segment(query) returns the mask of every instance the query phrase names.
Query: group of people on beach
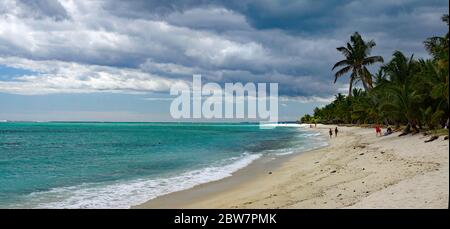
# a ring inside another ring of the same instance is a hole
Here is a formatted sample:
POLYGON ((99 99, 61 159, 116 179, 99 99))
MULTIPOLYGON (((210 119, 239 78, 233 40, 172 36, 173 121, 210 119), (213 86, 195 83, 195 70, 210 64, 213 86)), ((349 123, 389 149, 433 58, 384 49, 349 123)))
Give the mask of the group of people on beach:
MULTIPOLYGON (((334 130, 335 134, 335 137, 337 137, 338 133, 339 132, 337 127, 336 126, 334 130)), ((331 127, 329 130, 330 139, 331 137, 332 139, 333 133, 333 131, 331 127)))
MULTIPOLYGON (((382 129, 380 125, 375 125, 376 136, 387 136, 393 133, 393 131, 391 127, 389 127, 387 128, 385 133, 383 135, 382 133, 382 129)), ((337 127, 335 127, 334 132, 335 137, 337 137, 339 131, 337 127)), ((333 136, 333 130, 331 127, 329 130, 329 135, 331 139, 333 136)))

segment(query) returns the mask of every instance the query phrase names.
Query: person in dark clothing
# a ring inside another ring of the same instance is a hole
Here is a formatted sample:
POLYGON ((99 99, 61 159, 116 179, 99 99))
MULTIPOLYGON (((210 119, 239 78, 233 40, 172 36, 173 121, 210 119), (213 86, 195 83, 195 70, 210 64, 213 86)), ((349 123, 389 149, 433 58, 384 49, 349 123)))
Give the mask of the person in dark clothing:
POLYGON ((385 133, 384 132, 384 136, 387 136, 393 133, 393 132, 391 128, 392 127, 388 127, 385 133))
POLYGON ((335 137, 337 137, 338 133, 338 128, 336 126, 335 131, 335 137))
POLYGON ((333 132, 331 128, 330 127, 329 132, 330 138, 332 138, 333 132))

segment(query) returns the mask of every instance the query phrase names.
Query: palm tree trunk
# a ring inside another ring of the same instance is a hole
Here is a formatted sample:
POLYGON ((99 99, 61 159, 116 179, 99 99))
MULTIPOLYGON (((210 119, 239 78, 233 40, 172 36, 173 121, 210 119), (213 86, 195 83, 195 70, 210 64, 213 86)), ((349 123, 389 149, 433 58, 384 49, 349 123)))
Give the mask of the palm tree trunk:
POLYGON ((359 74, 359 78, 360 78, 364 88, 366 92, 368 92, 373 88, 372 84, 371 80, 372 81, 370 77, 371 77, 370 73, 364 68, 358 70, 359 74))
POLYGON ((410 133, 411 133, 411 125, 409 121, 406 127, 399 136, 399 137, 402 136, 406 135, 410 133))
POLYGON ((367 83, 365 71, 361 68, 357 68, 359 69, 357 70, 358 76, 361 81, 366 92, 370 91, 369 90, 367 83))
POLYGON ((366 69, 368 68, 364 68, 364 74, 367 87, 369 90, 373 89, 373 84, 372 77, 371 73, 366 69))
POLYGON ((366 92, 368 92, 370 90, 365 80, 366 79, 361 79, 361 81, 366 92))
POLYGON ((420 131, 417 127, 417 121, 416 120, 412 120, 411 122, 411 126, 415 132, 415 133, 419 133, 420 131))
POLYGON ((352 91, 354 78, 351 76, 350 79, 349 86, 349 90, 348 97, 351 98, 352 96, 352 91))

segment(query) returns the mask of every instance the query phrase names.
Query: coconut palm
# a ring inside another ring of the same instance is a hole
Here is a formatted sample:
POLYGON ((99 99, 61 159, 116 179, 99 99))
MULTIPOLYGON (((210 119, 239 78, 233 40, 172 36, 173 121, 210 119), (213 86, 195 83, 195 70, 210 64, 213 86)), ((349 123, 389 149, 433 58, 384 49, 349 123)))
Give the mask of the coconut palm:
MULTIPOLYGON (((443 37, 432 37, 427 39, 424 43, 427 50, 433 57, 433 59, 436 63, 437 69, 436 73, 445 77, 439 77, 444 79, 436 83, 438 83, 437 87, 433 87, 432 95, 435 97, 439 95, 443 95, 446 97, 447 105, 447 126, 449 122, 448 113, 448 109, 449 103, 448 99, 449 67, 448 69, 449 63, 449 32, 443 37)), ((443 15, 442 20, 444 22, 449 26, 449 15, 443 15)), ((442 114, 446 112, 438 112, 443 110, 437 110, 438 114, 444 115, 442 114)))
MULTIPOLYGON (((415 60, 412 54, 409 58, 399 51, 395 51, 390 62, 380 68, 376 74, 371 75, 367 69, 369 65, 384 61, 381 56, 370 56, 370 51, 375 45, 374 41, 365 42, 358 33, 353 34, 346 46, 337 48, 346 58, 337 62, 332 69, 340 68, 335 74, 335 82, 340 77, 348 73, 350 83, 348 96, 338 94, 332 102, 320 108, 314 108, 314 118, 323 123, 376 123, 395 124, 399 128, 403 125, 407 125, 402 136, 414 128, 417 132, 425 127, 431 130, 449 125, 449 70, 448 66, 449 44, 449 37, 448 33, 442 37, 431 37, 424 42, 426 48, 432 58, 423 60, 415 60), (365 90, 357 88, 353 90, 352 86, 358 81, 362 82, 365 90)), ((449 23, 449 16, 445 14, 442 18, 444 22, 449 23)))
POLYGON ((376 44, 373 40, 366 42, 362 39, 361 35, 357 31, 351 36, 349 44, 347 43, 346 47, 338 47, 337 50, 342 53, 345 57, 345 59, 338 62, 333 66, 332 70, 338 67, 343 67, 335 73, 335 78, 334 83, 336 83, 337 79, 347 73, 351 72, 349 82, 349 96, 351 97, 352 88, 354 83, 359 80, 361 81, 363 85, 365 90, 368 91, 373 88, 372 81, 372 77, 370 73, 366 67, 378 62, 383 62, 383 58, 380 56, 369 56, 372 49, 376 44))
POLYGON ((445 70, 439 67, 435 60, 419 60, 420 71, 417 75, 417 80, 415 88, 421 95, 422 98, 425 98, 420 105, 421 106, 420 110, 422 114, 422 119, 425 124, 432 128, 436 127, 445 123, 446 119, 445 117, 448 117, 449 92, 448 75, 445 70))
POLYGON ((434 99, 441 100, 447 104, 449 104, 449 76, 447 72, 443 69, 438 67, 434 60, 425 60, 421 59, 419 62, 420 71, 418 75, 419 79, 418 86, 417 84, 417 89, 422 91, 424 94, 428 94, 434 99))
MULTIPOLYGON (((427 50, 433 57, 437 61, 438 65, 441 68, 445 68, 448 72, 448 67, 449 61, 448 63, 449 47, 449 33, 447 32, 446 36, 441 37, 437 36, 428 38, 424 43, 427 50)), ((446 23, 448 27, 449 25, 449 15, 447 14, 442 16, 442 21, 446 23)))
POLYGON ((416 126, 420 118, 420 114, 417 108, 422 98, 420 94, 415 90, 414 86, 415 78, 418 68, 417 62, 413 59, 413 55, 408 59, 402 52, 394 52, 392 60, 387 65, 383 66, 383 70, 389 76, 389 84, 385 86, 386 96, 380 106, 380 109, 386 111, 390 118, 394 120, 405 120, 408 124, 406 131, 409 132, 409 128, 412 128, 418 131, 416 126))

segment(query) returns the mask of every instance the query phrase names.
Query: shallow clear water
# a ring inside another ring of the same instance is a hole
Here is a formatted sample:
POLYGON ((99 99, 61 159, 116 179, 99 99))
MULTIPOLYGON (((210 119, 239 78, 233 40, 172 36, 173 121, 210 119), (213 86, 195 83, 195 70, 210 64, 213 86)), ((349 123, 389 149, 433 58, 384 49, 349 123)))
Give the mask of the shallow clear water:
POLYGON ((0 208, 124 208, 144 202, 149 199, 168 193, 192 187, 198 184, 220 179, 247 165, 259 157, 285 155, 300 150, 306 150, 322 146, 327 143, 319 134, 301 128, 285 127, 278 127, 274 129, 261 129, 255 124, 216 124, 186 123, 182 124, 168 123, 0 123, 0 208))

